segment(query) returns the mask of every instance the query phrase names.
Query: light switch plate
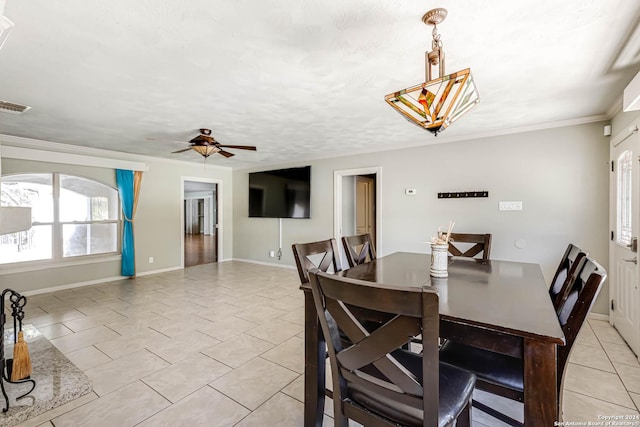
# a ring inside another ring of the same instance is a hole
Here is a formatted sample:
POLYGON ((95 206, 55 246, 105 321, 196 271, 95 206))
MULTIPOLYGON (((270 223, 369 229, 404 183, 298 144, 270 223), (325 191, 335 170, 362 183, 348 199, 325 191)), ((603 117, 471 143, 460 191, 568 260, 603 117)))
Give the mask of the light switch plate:
POLYGON ((499 204, 499 210, 502 211, 521 211, 523 210, 523 206, 522 201, 500 201, 499 204))
POLYGON ((416 195, 417 193, 416 189, 408 188, 406 189, 405 190, 405 195, 416 195))

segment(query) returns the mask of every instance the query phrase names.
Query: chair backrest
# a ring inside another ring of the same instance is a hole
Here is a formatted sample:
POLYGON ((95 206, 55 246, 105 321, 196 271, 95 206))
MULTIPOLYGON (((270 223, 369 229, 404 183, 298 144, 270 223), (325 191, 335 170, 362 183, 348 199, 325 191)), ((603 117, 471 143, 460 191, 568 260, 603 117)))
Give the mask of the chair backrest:
POLYGON ((372 261, 372 260, 376 259, 376 251, 370 234, 365 234, 350 236, 343 236, 342 241, 348 263, 350 267, 372 261))
POLYGON ((578 263, 575 274, 570 279, 569 285, 564 292, 558 317, 564 333, 566 344, 558 347, 557 356, 558 378, 558 390, 562 391, 562 382, 564 371, 577 335, 587 316, 607 276, 606 270, 596 262, 587 257, 583 257, 578 263))
POLYGON ((335 238, 309 243, 298 243, 291 245, 294 255, 299 276, 302 284, 309 283, 308 269, 317 268, 325 272, 329 271, 334 273, 342 271, 338 246, 335 238))
POLYGON ((438 426, 439 359, 438 352, 439 318, 438 295, 434 288, 403 288, 346 278, 321 272, 317 269, 310 272, 310 283, 316 308, 329 353, 334 387, 334 409, 337 420, 344 416, 357 419, 358 411, 348 401, 353 401, 375 412, 384 412, 397 405, 408 405, 424 415, 421 425, 438 426), (399 349, 418 334, 422 334, 424 352, 419 356, 413 353, 409 359, 407 351, 399 349), (363 313, 371 312, 373 318, 386 320, 373 330, 363 325, 363 313), (422 375, 411 374, 417 370, 407 367, 408 360, 417 361, 422 375), (353 312, 354 307, 358 312, 357 317, 353 312), (345 341, 341 336, 346 336, 349 340, 345 341))
POLYGON ((560 310, 562 296, 571 277, 575 273, 580 260, 589 254, 578 247, 570 243, 564 253, 559 264, 552 281, 549 290, 550 297, 558 314, 560 310))
POLYGON ((491 240, 492 235, 490 233, 484 234, 455 233, 451 233, 452 242, 449 243, 449 253, 454 256, 466 257, 473 258, 482 252, 481 260, 490 260, 491 240), (455 246, 459 243, 469 243, 473 245, 465 250, 460 248, 465 246, 455 246))

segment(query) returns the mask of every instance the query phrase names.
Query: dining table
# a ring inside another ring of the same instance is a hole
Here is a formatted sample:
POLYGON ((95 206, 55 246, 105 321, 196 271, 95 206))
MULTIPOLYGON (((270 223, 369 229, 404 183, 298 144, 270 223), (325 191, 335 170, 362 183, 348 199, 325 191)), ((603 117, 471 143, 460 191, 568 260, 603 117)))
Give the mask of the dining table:
MULTIPOLYGON (((345 277, 384 284, 388 286, 411 287, 433 286, 438 290, 440 323, 439 334, 442 338, 521 358, 524 366, 524 425, 529 426, 554 426, 560 412, 557 379, 557 345, 565 345, 565 337, 549 295, 541 268, 537 263, 452 257, 448 261, 448 278, 430 277, 431 254, 397 252, 336 273, 345 277)), ((304 427, 321 427, 324 413, 326 344, 319 323, 310 287, 308 283, 301 286, 305 296, 305 380, 304 427)))

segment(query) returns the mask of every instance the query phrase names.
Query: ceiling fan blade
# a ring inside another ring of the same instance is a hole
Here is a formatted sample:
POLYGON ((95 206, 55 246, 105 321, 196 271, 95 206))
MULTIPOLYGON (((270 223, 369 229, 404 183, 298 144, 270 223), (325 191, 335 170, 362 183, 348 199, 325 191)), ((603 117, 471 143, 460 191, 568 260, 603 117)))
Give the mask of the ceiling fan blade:
POLYGON ((219 144, 218 147, 223 147, 227 148, 240 149, 255 151, 257 151, 257 148, 254 146, 235 145, 231 145, 219 144))
POLYGON ((192 149, 190 148, 192 147, 190 147, 180 150, 172 152, 171 154, 179 153, 184 152, 192 149))
POLYGON ((219 150, 218 153, 228 158, 234 156, 234 154, 226 151, 224 150, 219 150))

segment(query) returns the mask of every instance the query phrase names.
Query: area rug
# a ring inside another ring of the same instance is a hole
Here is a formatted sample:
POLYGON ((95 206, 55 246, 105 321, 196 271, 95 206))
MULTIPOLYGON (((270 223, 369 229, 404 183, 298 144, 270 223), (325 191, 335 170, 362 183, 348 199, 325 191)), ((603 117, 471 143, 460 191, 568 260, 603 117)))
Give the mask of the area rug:
MULTIPOLYGON (((5 413, 0 412, 0 427, 12 426, 80 397, 92 391, 92 381, 54 346, 32 325, 23 325, 24 337, 28 344, 33 370, 31 377, 36 381, 36 387, 28 396, 16 401, 16 397, 21 395, 29 389, 31 383, 19 384, 5 383, 5 389, 9 397, 9 410, 5 413)), ((11 358, 13 354, 13 346, 14 338, 13 329, 7 329, 4 336, 5 356, 11 358)), ((4 408, 5 402, 0 392, 0 408, 4 408)))

